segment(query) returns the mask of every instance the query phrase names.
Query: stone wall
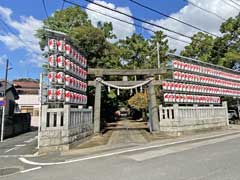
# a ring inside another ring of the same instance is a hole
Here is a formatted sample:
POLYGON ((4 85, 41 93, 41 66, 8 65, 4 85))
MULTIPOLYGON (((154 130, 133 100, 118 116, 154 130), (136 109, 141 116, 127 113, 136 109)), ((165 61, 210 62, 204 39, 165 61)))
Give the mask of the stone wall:
POLYGON ((196 106, 188 107, 179 106, 176 104, 170 107, 163 107, 161 104, 159 108, 160 126, 160 131, 166 133, 170 135, 178 136, 189 132, 203 130, 211 129, 224 128, 228 126, 229 125, 228 120, 227 103, 223 102, 222 106, 216 107, 212 106, 204 107, 200 107, 196 106))
MULTIPOLYGON (((30 130, 31 117, 29 113, 15 113, 14 115, 10 116, 6 116, 5 122, 4 125, 4 138, 8 138, 11 137, 24 133, 29 132, 30 130)), ((0 117, 0 122, 1 120, 1 115, 0 117)), ((1 122, 0 124, 1 126, 1 122)))
POLYGON ((93 134, 93 129, 92 110, 91 108, 87 109, 77 108, 71 108, 70 105, 65 105, 64 108, 48 108, 45 104, 42 108, 42 115, 41 122, 40 139, 39 143, 40 149, 45 150, 43 149, 50 150, 69 150, 70 144, 76 141, 83 140, 84 138, 93 134))

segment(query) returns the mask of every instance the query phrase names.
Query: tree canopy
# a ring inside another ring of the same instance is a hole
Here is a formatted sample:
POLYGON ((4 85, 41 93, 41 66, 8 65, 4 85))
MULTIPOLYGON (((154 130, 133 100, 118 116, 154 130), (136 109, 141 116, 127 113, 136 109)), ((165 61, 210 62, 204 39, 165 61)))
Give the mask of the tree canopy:
POLYGON ((216 38, 212 38, 214 37, 208 35, 201 32, 194 34, 192 38, 192 42, 187 46, 184 49, 181 53, 181 55, 199 59, 203 61, 205 61, 216 64, 224 66, 230 68, 232 68, 237 65, 235 64, 240 62, 240 14, 239 14, 234 18, 230 18, 220 26, 220 31, 222 35, 216 38))

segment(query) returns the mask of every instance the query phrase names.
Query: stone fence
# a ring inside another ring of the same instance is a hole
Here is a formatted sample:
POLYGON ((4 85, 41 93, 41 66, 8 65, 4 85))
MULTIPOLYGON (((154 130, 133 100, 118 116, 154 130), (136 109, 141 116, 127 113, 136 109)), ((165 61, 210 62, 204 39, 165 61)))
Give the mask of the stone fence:
POLYGON ((92 135, 93 131, 93 119, 92 108, 87 109, 79 108, 71 108, 70 105, 66 105, 62 108, 49 108, 45 104, 42 108, 42 115, 41 122, 40 137, 39 144, 40 150, 46 151, 53 150, 68 150, 71 143, 76 142, 74 141, 82 140, 86 137, 92 135))
POLYGON ((159 107, 160 127, 160 131, 164 132, 170 135, 178 136, 185 133, 189 131, 194 131, 198 130, 211 129, 227 127, 229 125, 228 120, 228 116, 227 103, 223 102, 222 106, 207 106, 209 107, 194 106, 188 107, 180 106, 177 104, 172 105, 174 106, 168 107, 163 107, 161 104, 159 107))

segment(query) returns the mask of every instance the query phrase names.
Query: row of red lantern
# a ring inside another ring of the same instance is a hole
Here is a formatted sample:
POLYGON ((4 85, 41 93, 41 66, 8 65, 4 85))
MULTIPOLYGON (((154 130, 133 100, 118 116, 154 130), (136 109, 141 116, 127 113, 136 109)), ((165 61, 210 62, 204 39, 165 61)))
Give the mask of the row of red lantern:
POLYGON ((50 88, 52 89, 48 89, 48 100, 51 101, 61 101, 61 102, 63 101, 68 103, 83 104, 87 104, 87 96, 85 95, 80 94, 69 91, 64 91, 66 90, 62 88, 58 89, 50 88))
POLYGON ((79 53, 78 52, 78 51, 74 49, 71 45, 68 44, 63 40, 49 39, 48 42, 48 47, 50 51, 58 52, 62 52, 63 53, 68 57, 69 57, 75 61, 79 63, 84 67, 86 67, 87 63, 87 62, 86 58, 79 53))
POLYGON ((164 102, 169 102, 174 103, 172 102, 181 103, 198 103, 215 104, 219 104, 221 102, 220 97, 207 96, 193 95, 178 94, 166 93, 164 95, 164 102))
POLYGON ((232 88, 240 88, 240 83, 233 82, 225 80, 214 78, 208 77, 192 74, 186 73, 175 71, 173 73, 173 78, 177 80, 181 80, 194 82, 201 83, 209 84, 221 86, 232 88))
POLYGON ((163 88, 163 90, 176 91, 192 92, 201 93, 207 93, 219 95, 239 96, 240 96, 240 91, 236 90, 225 89, 223 88, 214 87, 198 85, 190 84, 183 83, 171 82, 164 81, 162 86, 163 88))
POLYGON ((68 59, 64 59, 66 58, 64 56, 60 56, 52 55, 48 57, 49 66, 52 67, 64 68, 66 70, 76 75, 82 77, 80 78, 86 79, 87 77, 87 71, 83 69, 79 66, 68 59))
POLYGON ((209 68, 193 64, 187 63, 182 62, 177 60, 173 60, 173 67, 178 69, 190 71, 195 72, 206 74, 223 78, 232 80, 236 80, 240 81, 240 75, 235 74, 222 71, 213 69, 214 68, 209 68))
POLYGON ((53 72, 49 72, 48 75, 48 79, 50 83, 54 83, 55 85, 55 83, 60 85, 64 85, 65 84, 67 86, 77 90, 82 90, 80 91, 86 92, 87 88, 87 83, 81 81, 75 78, 68 75, 66 75, 62 72, 57 72, 59 73, 53 72))

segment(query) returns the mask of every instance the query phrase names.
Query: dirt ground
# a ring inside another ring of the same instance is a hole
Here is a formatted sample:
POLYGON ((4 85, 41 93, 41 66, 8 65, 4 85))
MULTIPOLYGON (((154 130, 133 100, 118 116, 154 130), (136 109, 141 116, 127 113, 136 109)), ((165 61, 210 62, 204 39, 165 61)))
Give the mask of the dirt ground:
POLYGON ((124 119, 118 121, 114 123, 108 123, 103 133, 90 137, 89 139, 75 146, 74 149, 81 149, 94 147, 108 145, 106 146, 111 146, 127 144, 142 144, 156 140, 171 138, 173 138, 160 133, 153 133, 155 134, 150 133, 148 128, 147 123, 140 120, 136 121, 137 120, 124 119))

